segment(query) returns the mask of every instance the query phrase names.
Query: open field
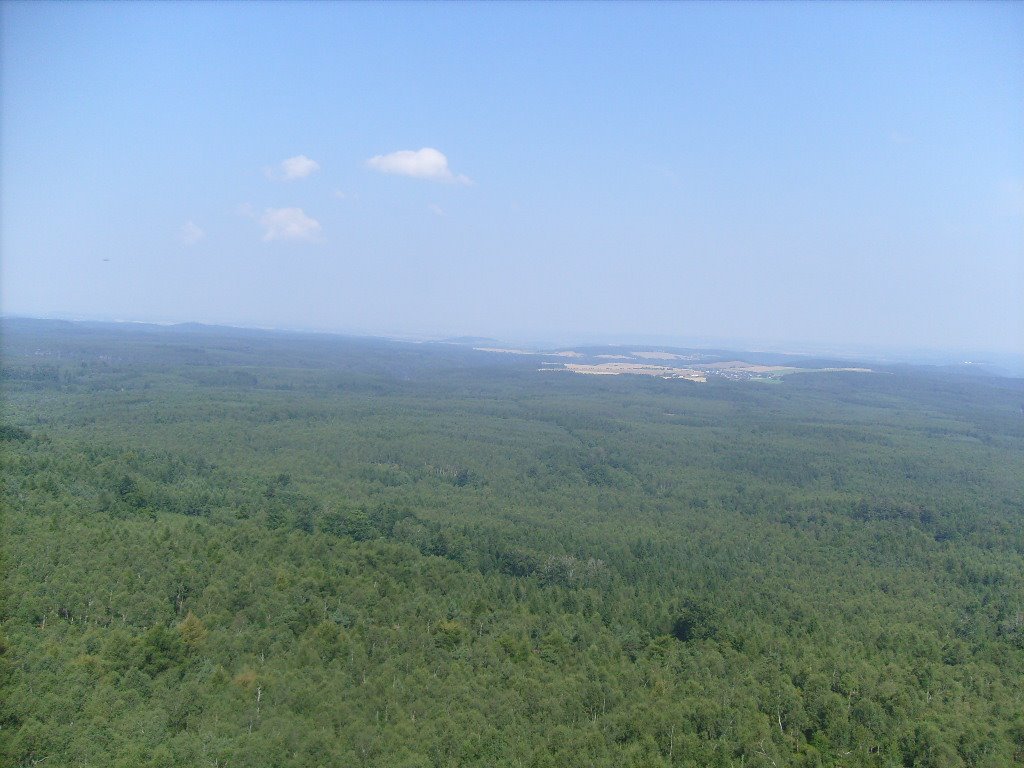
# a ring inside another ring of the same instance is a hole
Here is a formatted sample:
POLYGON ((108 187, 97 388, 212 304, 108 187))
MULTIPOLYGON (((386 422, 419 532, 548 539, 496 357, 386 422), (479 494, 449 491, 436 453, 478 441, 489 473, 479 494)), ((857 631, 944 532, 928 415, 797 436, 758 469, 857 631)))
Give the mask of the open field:
POLYGON ((544 358, 542 371, 563 370, 578 374, 607 376, 628 375, 656 377, 706 383, 709 376, 737 380, 769 379, 796 373, 874 372, 870 368, 847 366, 817 366, 808 363, 806 356, 784 355, 802 364, 766 364, 733 359, 722 359, 716 354, 698 351, 674 352, 659 350, 652 351, 604 352, 569 350, 546 351, 517 348, 473 347, 479 352, 544 358), (681 367, 651 362, 652 361, 670 361, 688 360, 688 367, 681 367), (568 363, 557 363, 558 358, 574 358, 578 362, 568 363))
POLYGON ((668 379, 684 379, 696 382, 706 382, 706 376, 699 371, 693 369, 635 363, 613 362, 615 363, 583 364, 565 364, 564 369, 575 373, 595 375, 618 375, 622 374, 652 376, 668 379))

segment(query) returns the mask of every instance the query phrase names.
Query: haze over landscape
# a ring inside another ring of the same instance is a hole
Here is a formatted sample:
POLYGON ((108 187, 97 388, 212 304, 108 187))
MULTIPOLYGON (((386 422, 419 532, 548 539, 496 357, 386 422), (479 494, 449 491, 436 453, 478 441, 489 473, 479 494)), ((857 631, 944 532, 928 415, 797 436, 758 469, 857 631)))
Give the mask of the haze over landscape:
POLYGON ((46 3, 0 2, 0 766, 24 768, 1024 768, 1024 3, 46 3))
POLYGON ((2 8, 2 308, 5 315, 223 324, 414 336, 473 335, 541 341, 742 341, 750 344, 928 348, 1012 352, 1024 349, 1024 8, 1019 4, 203 4, 5 3, 2 8))

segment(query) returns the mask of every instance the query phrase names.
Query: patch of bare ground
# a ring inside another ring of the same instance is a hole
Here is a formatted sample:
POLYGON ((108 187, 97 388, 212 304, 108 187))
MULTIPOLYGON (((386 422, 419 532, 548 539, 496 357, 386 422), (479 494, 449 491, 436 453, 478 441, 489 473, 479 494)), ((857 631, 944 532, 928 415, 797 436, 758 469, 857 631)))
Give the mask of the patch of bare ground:
POLYGON ((685 368, 678 368, 648 364, 614 362, 612 363, 601 363, 591 365, 566 363, 564 369, 576 373, 594 375, 622 375, 620 374, 655 376, 668 379, 684 379, 696 382, 706 382, 706 377, 701 371, 685 368))

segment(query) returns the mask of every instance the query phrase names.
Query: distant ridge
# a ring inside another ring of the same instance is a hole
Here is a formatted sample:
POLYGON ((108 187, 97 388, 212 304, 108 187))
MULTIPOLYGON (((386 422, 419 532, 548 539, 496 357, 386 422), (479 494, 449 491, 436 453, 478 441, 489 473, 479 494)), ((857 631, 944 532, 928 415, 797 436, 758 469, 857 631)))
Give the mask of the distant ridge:
POLYGON ((1024 354, 987 351, 979 352, 920 350, 902 354, 888 350, 833 349, 829 350, 809 348, 804 350, 774 351, 761 345, 732 345, 687 346, 676 343, 655 344, 644 342, 603 344, 594 342, 553 346, 542 343, 505 342, 493 337, 463 335, 439 338, 426 336, 409 336, 363 331, 296 328, 188 321, 179 322, 69 317, 38 317, 0 313, 0 330, 26 326, 59 326, 75 333, 99 329, 122 329, 161 335, 181 333, 202 337, 229 335, 249 337, 263 334, 287 337, 329 337, 409 343, 443 344, 461 347, 482 347, 495 352, 511 348, 539 355, 562 355, 571 350, 583 357, 664 352, 698 357, 703 361, 742 359, 760 365, 793 365, 800 368, 842 367, 852 362, 869 364, 877 370, 906 370, 911 368, 962 376, 993 376, 1007 378, 1024 378, 1024 354))

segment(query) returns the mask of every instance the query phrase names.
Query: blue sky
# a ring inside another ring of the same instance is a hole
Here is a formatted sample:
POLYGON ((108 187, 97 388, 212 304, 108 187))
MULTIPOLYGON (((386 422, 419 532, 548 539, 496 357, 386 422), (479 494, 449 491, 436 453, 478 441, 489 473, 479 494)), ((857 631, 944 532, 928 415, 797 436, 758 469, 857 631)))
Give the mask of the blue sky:
POLYGON ((1007 3, 625 4, 5 3, 2 12, 0 299, 4 314, 222 323, 407 335, 473 334, 515 339, 618 339, 741 340, 753 343, 924 347, 1014 351, 1024 346, 1024 7, 1007 3))

